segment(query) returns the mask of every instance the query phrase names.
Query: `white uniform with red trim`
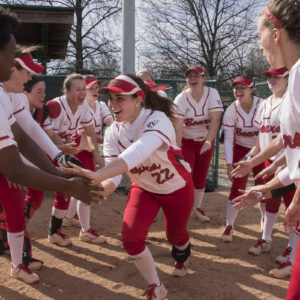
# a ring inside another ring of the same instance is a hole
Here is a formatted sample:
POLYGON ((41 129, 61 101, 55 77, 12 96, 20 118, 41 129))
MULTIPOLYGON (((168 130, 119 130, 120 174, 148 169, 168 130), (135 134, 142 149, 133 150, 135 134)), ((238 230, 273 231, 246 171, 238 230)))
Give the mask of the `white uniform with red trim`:
MULTIPOLYGON (((189 164, 185 162, 179 154, 181 152, 176 143, 176 137, 174 128, 171 122, 163 112, 157 111, 152 111, 148 109, 142 109, 140 115, 135 121, 135 125, 136 131, 134 140, 130 140, 125 124, 121 122, 114 122, 106 131, 104 145, 104 155, 107 163, 120 155, 124 150, 128 148, 141 137, 146 136, 150 141, 152 136, 158 136, 163 142, 162 146, 142 162, 127 172, 128 176, 137 184, 142 188, 147 191, 160 194, 169 194, 187 185, 183 175, 190 172, 189 164)), ((115 181, 111 180, 116 184, 115 181)))
POLYGON ((16 121, 13 115, 10 104, 10 101, 5 89, 2 83, 0 83, 0 121, 1 119, 0 126, 0 149, 13 145, 17 146, 17 144, 15 140, 14 141, 14 136, 11 130, 11 125, 16 121))
POLYGON ((84 127, 92 124, 93 118, 89 108, 89 106, 85 99, 83 104, 79 105, 75 113, 73 114, 68 104, 66 96, 60 96, 51 101, 53 101, 55 105, 59 105, 58 106, 59 115, 55 118, 50 118, 49 116, 46 120, 46 123, 48 118, 51 119, 52 125, 52 129, 62 138, 66 140, 66 142, 71 142, 71 137, 76 131, 80 127, 84 127))
MULTIPOLYGON (((112 119, 112 116, 107 106, 104 102, 100 101, 96 101, 96 108, 95 112, 89 105, 89 109, 93 117, 93 127, 94 125, 96 135, 101 136, 103 125, 104 124, 108 125, 106 123, 110 116, 112 119)), ((79 146, 84 149, 88 151, 90 150, 85 132, 81 127, 77 132, 81 137, 80 143, 79 146)))
POLYGON ((225 148, 225 153, 226 163, 228 164, 232 163, 233 155, 232 148, 233 150, 233 142, 239 145, 251 149, 254 145, 259 132, 259 125, 256 121, 256 115, 258 114, 260 105, 263 100, 255 96, 253 98, 253 104, 251 109, 249 113, 246 113, 242 108, 238 100, 234 101, 227 109, 223 117, 223 124, 224 130, 230 132, 229 136, 235 137, 231 141, 225 140, 224 144, 225 148))
POLYGON ((210 112, 217 111, 223 111, 223 106, 218 92, 216 89, 208 87, 203 87, 203 95, 200 101, 198 102, 194 99, 190 93, 190 89, 186 89, 175 98, 174 103, 178 106, 176 115, 180 118, 184 118, 183 136, 182 137, 186 139, 191 139, 206 138, 208 131, 209 125, 211 121, 210 112))
POLYGON ((300 87, 299 83, 300 81, 300 60, 298 60, 296 64, 292 67, 289 74, 288 87, 287 91, 283 98, 282 103, 282 108, 280 118, 280 123, 284 146, 288 170, 289 170, 290 179, 295 180, 300 180, 300 170, 299 166, 300 158, 300 128, 299 124, 300 118, 300 101, 299 103, 300 87))
MULTIPOLYGON (((261 104, 255 121, 259 124, 259 141, 260 149, 262 150, 272 142, 280 133, 280 122, 281 100, 274 105, 272 99, 272 95, 270 97, 264 100, 261 104)), ((270 160, 274 160, 284 152, 280 150, 277 154, 270 158, 270 160)))

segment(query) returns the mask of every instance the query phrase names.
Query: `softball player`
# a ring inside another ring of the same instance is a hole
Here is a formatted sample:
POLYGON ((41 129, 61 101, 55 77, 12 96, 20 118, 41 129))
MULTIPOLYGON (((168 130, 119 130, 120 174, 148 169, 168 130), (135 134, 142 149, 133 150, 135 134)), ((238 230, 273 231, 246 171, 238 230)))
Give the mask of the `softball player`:
MULTIPOLYGON (((113 118, 111 114, 108 109, 107 105, 102 101, 98 101, 99 80, 94 76, 88 74, 85 78, 87 92, 86 97, 86 101, 88 102, 90 111, 93 117, 93 124, 97 139, 98 144, 103 144, 102 130, 104 123, 107 128, 112 124, 113 118)), ((76 214, 76 208, 79 209, 80 202, 75 198, 71 198, 67 214, 63 220, 63 226, 69 226, 78 224, 78 218, 76 214)), ((76 133, 74 137, 81 148, 85 150, 90 152, 91 148, 88 142, 87 137, 83 128, 79 128, 76 133)))
MULTIPOLYGON (((275 178, 263 186, 253 188, 244 195, 235 200, 240 203, 237 203, 237 207, 246 207, 253 204, 262 199, 256 191, 263 193, 263 195, 268 197, 268 191, 281 186, 286 185, 294 181, 298 185, 294 196, 292 202, 286 211, 286 227, 289 231, 297 229, 300 219, 300 190, 299 181, 300 177, 299 162, 300 153, 299 146, 299 125, 300 110, 298 98, 300 93, 299 83, 300 77, 300 56, 299 52, 300 38, 300 4, 298 1, 280 0, 271 0, 260 15, 258 23, 258 33, 260 40, 260 47, 270 64, 276 68, 286 66, 290 71, 287 91, 284 97, 280 117, 280 128, 287 164, 287 168, 279 173, 275 178)), ((298 247, 286 300, 296 300, 300 298, 300 287, 299 283, 300 269, 300 251, 298 247)))
POLYGON ((120 182, 122 173, 127 172, 132 182, 124 214, 122 234, 124 247, 133 262, 150 286, 145 294, 147 299, 164 299, 167 291, 159 279, 152 256, 145 242, 148 231, 160 208, 164 211, 167 237, 172 246, 172 255, 176 262, 173 275, 181 277, 187 274, 186 262, 190 254, 189 234, 186 227, 193 203, 193 188, 189 165, 184 161, 180 150, 177 146, 175 133, 172 123, 169 118, 173 118, 172 113, 172 101, 162 97, 148 89, 139 77, 129 74, 125 74, 111 80, 108 86, 100 89, 100 93, 109 93, 109 106, 116 120, 106 131, 104 141, 104 152, 106 163, 105 167, 95 172, 79 168, 73 173, 82 175, 101 183, 105 191, 102 195, 106 196, 114 191, 120 182))
MULTIPOLYGON (((241 178, 232 178, 231 173, 233 169, 233 164, 243 159, 245 159, 254 145, 259 132, 259 125, 254 121, 259 109, 262 99, 252 95, 254 87, 253 83, 250 79, 241 76, 234 79, 232 85, 234 95, 236 99, 227 109, 223 118, 225 159, 226 161, 228 178, 232 181, 232 185, 227 204, 226 225, 222 235, 222 240, 226 242, 231 242, 234 228, 234 224, 236 219, 238 210, 234 209, 232 200, 241 194, 238 189, 245 189, 248 179, 248 175, 241 178)), ((256 175, 265 167, 261 164, 252 171, 256 175)), ((254 183, 257 184, 261 182, 257 181, 254 183)))
POLYGON ((175 125, 178 146, 181 146, 183 155, 185 159, 190 165, 192 169, 192 174, 194 185, 194 201, 193 212, 195 216, 205 223, 211 220, 207 217, 201 207, 204 195, 206 178, 213 152, 213 147, 214 139, 217 133, 223 110, 223 108, 218 91, 212 88, 203 86, 205 79, 204 71, 200 67, 192 66, 186 70, 185 75, 188 88, 181 93, 175 98, 174 102, 177 106, 177 117, 175 125))
MULTIPOLYGON (((86 84, 83 76, 79 74, 69 74, 64 82, 65 95, 59 97, 47 102, 47 108, 51 111, 56 111, 56 115, 48 116, 52 124, 52 130, 44 129, 57 145, 58 144, 63 150, 65 145, 72 146, 70 153, 75 155, 81 162, 83 167, 93 171, 95 165, 103 166, 103 160, 100 156, 97 140, 94 128, 92 124, 93 120, 88 104, 85 100, 86 94, 86 84), (90 141, 91 139, 92 150, 87 151, 80 147, 76 140, 77 134, 77 130, 82 127, 90 141)), ((48 232, 48 241, 62 246, 66 246, 71 245, 71 240, 65 235, 61 233, 62 222, 68 210, 69 202, 64 199, 61 194, 56 193, 48 232)), ((90 227, 90 206, 80 200, 78 203, 78 215, 82 229, 80 230, 79 237, 80 240, 94 243, 101 243, 105 242, 105 238, 97 233, 95 230, 90 227)))

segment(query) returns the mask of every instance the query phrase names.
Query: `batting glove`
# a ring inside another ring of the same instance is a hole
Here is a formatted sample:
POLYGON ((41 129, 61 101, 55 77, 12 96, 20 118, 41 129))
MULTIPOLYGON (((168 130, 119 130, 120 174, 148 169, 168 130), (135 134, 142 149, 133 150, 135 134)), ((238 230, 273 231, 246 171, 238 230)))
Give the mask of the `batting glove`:
POLYGON ((69 162, 73 163, 79 166, 83 165, 82 164, 81 161, 76 158, 75 157, 68 154, 63 154, 65 153, 61 152, 54 158, 54 160, 59 166, 60 167, 70 168, 70 167, 68 163, 69 162))

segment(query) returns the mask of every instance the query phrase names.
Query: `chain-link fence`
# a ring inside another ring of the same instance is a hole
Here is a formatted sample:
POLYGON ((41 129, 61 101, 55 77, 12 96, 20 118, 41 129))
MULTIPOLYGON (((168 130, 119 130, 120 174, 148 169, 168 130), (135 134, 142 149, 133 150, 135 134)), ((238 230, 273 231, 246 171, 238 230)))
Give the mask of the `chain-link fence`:
MULTIPOLYGON (((210 168, 207 176, 206 191, 213 191, 218 185, 218 177, 219 155, 219 133, 214 142, 214 150, 210 168)), ((62 90, 63 82, 66 76, 62 75, 45 75, 44 77, 46 85, 46 101, 50 100, 63 94, 62 90)), ((186 81, 183 79, 155 79, 157 86, 164 85, 167 87, 166 92, 170 98, 174 100, 177 95, 181 92, 186 84, 186 81)), ((217 89, 221 95, 221 78, 217 77, 218 78, 207 78, 206 85, 217 89)), ((127 176, 123 176, 122 182, 120 186, 121 189, 128 189, 130 185, 130 181, 127 176)), ((107 85, 111 77, 97 77, 102 82, 101 85, 103 86, 107 85)), ((105 96, 101 96, 101 100, 106 102, 107 98, 105 96)))

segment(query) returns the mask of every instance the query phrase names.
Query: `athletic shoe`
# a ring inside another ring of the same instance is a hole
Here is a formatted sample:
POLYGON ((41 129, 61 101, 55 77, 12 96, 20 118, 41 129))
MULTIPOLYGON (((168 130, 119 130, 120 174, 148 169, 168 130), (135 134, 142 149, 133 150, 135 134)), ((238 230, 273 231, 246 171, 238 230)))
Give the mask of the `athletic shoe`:
POLYGON ((286 247, 285 251, 281 254, 282 255, 277 256, 276 261, 277 262, 280 264, 286 263, 289 259, 290 254, 292 250, 292 248, 290 247, 286 247))
POLYGON ((269 271, 269 275, 272 277, 279 278, 283 278, 290 277, 292 273, 293 266, 291 262, 289 261, 286 262, 280 265, 276 268, 273 269, 269 271))
POLYGON ((57 230, 57 232, 52 235, 49 235, 48 233, 48 241, 51 243, 56 244, 60 246, 64 247, 72 245, 72 243, 68 236, 64 234, 59 230, 57 230))
POLYGON ((15 278, 20 279, 25 282, 29 284, 35 283, 39 281, 39 276, 36 274, 31 272, 31 270, 23 265, 24 264, 19 264, 17 268, 13 268, 15 267, 11 266, 10 276, 15 278))
POLYGON ((148 286, 148 290, 142 295, 145 296, 146 296, 146 300, 160 300, 165 299, 166 296, 168 292, 162 283, 161 282, 159 286, 155 284, 151 284, 148 286))
POLYGON ((38 260, 34 258, 30 258, 30 259, 29 263, 28 268, 32 271, 40 270, 44 262, 40 260, 38 260))
POLYGON ((176 262, 174 266, 173 272, 173 276, 178 277, 183 277, 188 274, 187 262, 186 264, 186 262, 182 263, 176 262))
POLYGON ((209 222, 210 220, 210 218, 206 216, 205 212, 201 209, 200 208, 196 208, 196 210, 194 210, 194 215, 203 222, 209 222))
POLYGON ((81 229, 79 235, 79 240, 92 243, 101 244, 105 242, 106 240, 106 238, 98 234, 97 233, 94 229, 90 228, 87 232, 83 232, 81 229))
POLYGON ((267 242, 267 241, 263 239, 259 239, 255 244, 255 245, 248 250, 248 253, 251 254, 255 255, 259 255, 263 252, 269 252, 270 250, 271 242, 267 242))
POLYGON ((228 243, 232 242, 233 233, 233 229, 232 225, 227 225, 224 230, 221 238, 224 242, 228 243))
POLYGON ((80 227, 80 224, 79 219, 77 215, 73 216, 75 217, 68 219, 70 218, 65 217, 64 216, 63 221, 62 225, 65 227, 68 227, 73 226, 80 227))

